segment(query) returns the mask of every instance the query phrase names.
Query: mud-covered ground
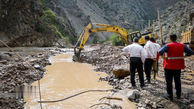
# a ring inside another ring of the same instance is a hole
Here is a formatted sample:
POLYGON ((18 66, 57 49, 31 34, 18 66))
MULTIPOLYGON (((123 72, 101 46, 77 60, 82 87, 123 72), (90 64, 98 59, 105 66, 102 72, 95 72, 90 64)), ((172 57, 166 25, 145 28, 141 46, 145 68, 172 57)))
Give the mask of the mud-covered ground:
MULTIPOLYGON (((162 59, 159 60, 160 65, 159 66, 159 73, 157 79, 155 80, 152 79, 151 84, 146 84, 145 88, 141 89, 139 86, 138 75, 136 75, 136 79, 137 87, 136 89, 132 88, 130 82, 130 76, 126 77, 123 79, 116 79, 112 73, 112 70, 120 68, 129 69, 129 65, 128 58, 123 55, 121 55, 121 49, 124 47, 118 47, 106 45, 93 45, 86 48, 91 48, 89 49, 83 50, 81 54, 81 62, 83 62, 91 64, 95 66, 96 66, 96 71, 101 71, 105 72, 109 74, 109 76, 105 78, 101 78, 101 80, 104 80, 109 82, 109 84, 119 91, 129 91, 131 90, 138 91, 138 97, 133 98, 135 99, 129 99, 135 102, 138 108, 139 109, 170 109, 194 109, 194 56, 189 57, 185 59, 186 64, 186 68, 182 71, 181 79, 182 83, 182 98, 179 100, 175 98, 174 98, 173 102, 170 101, 164 98, 164 96, 166 93, 166 87, 164 77, 164 72, 162 66, 162 59)), ((174 93, 175 95, 175 91, 174 89, 174 93)))
POLYGON ((6 48, 0 48, 0 109, 20 109, 24 108, 24 103, 23 92, 25 87, 31 84, 31 83, 40 79, 44 76, 45 68, 43 68, 47 65, 51 64, 48 59, 49 57, 50 56, 63 52, 61 49, 55 48, 14 48, 14 52, 9 50, 6 48), (24 62, 15 55, 14 53, 18 53, 24 60, 24 62), (35 72, 28 64, 28 63, 38 71, 35 72))
MULTIPOLYGON (((165 86, 164 75, 162 67, 162 60, 160 60, 160 68, 159 75, 156 80, 152 80, 152 84, 146 84, 146 87, 142 89, 139 86, 138 75, 136 75, 137 88, 135 89, 132 88, 130 82, 130 76, 126 77, 123 79, 118 79, 113 76, 112 71, 114 69, 122 68, 125 69, 129 69, 129 65, 128 58, 120 54, 123 47, 117 47, 105 45, 92 45, 94 46, 89 46, 82 52, 81 61, 96 66, 96 71, 101 71, 105 72, 109 74, 109 76, 105 78, 100 79, 107 81, 111 85, 119 92, 123 92, 136 91, 138 92, 133 99, 129 99, 135 102, 138 108, 139 109, 150 109, 154 108, 167 109, 171 109, 169 108, 176 109, 180 108, 183 109, 193 109, 194 107, 194 56, 186 58, 186 68, 182 72, 182 99, 177 101, 176 97, 173 102, 166 99, 162 96, 166 93, 165 86)), ((24 105, 24 100, 21 95, 18 97, 18 89, 22 88, 27 85, 34 81, 38 80, 44 76, 45 66, 50 64, 48 58, 53 55, 64 52, 63 50, 56 48, 14 48, 14 52, 8 50, 5 48, 1 48, 0 51, 0 109, 22 109, 24 105), (21 61, 14 53, 15 52, 19 54, 26 62, 21 61), (28 63, 37 70, 37 72, 34 72, 27 64, 28 63)), ((125 93, 127 97, 129 93, 125 93)))

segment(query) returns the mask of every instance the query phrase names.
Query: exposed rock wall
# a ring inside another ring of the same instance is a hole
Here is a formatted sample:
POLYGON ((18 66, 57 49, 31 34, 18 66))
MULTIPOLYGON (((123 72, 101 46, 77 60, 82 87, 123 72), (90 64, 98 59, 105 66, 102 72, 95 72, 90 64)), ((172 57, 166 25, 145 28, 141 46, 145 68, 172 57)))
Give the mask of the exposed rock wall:
MULTIPOLYGON (((167 1, 161 0, 104 0, 0 0, 0 38, 6 42, 11 46, 50 46, 55 45, 59 37, 56 35, 56 31, 43 24, 41 21, 41 16, 43 16, 43 8, 46 3, 47 9, 51 9, 56 15, 57 22, 56 23, 62 34, 70 39, 71 43, 75 43, 76 39, 84 28, 89 22, 96 23, 101 23, 117 25, 127 29, 140 30, 144 28, 147 24, 148 20, 156 19, 157 15, 156 10, 158 9, 163 10, 180 0, 169 0, 167 1), (45 4, 41 4, 40 1, 45 3, 45 4)), ((100 36, 100 40, 108 39, 109 34, 103 34, 97 34, 97 36, 100 36)))
MULTIPOLYGON (((124 28, 128 29, 139 30, 144 29, 148 22, 148 20, 156 19, 157 15, 157 9, 159 9, 163 10, 180 0, 169 0, 167 1, 161 0, 112 0, 60 0, 47 0, 49 4, 48 7, 54 11, 55 12, 61 17, 69 22, 64 24, 74 30, 76 36, 79 36, 83 29, 89 22, 96 23, 100 23, 118 25, 124 28)), ((97 34, 97 36, 99 36, 101 40, 103 40, 107 39, 110 34, 106 34, 102 33, 104 34, 97 34)))
MULTIPOLYGON (((172 34, 177 34, 179 39, 178 40, 182 39, 181 38, 181 35, 182 31, 186 31, 188 30, 190 26, 189 15, 192 13, 194 13, 194 1, 191 2, 191 0, 180 0, 179 2, 174 5, 169 7, 165 10, 161 12, 161 19, 162 31, 164 39, 164 40, 167 44, 169 37, 169 35, 172 34)), ((154 24, 156 28, 155 27, 155 32, 156 30, 159 34, 159 29, 158 22, 155 22, 154 24)))
MULTIPOLYGON (((52 46, 54 43, 56 39, 55 38, 55 34, 52 30, 45 26, 41 23, 40 18, 43 14, 43 10, 39 0, 0 0, 0 39, 4 41, 10 45, 11 46, 52 46)), ((3 45, 1 44, 0 44, 1 47, 3 45)))
POLYGON ((61 25, 61 26, 63 29, 65 35, 69 37, 72 42, 71 43, 75 42, 72 40, 75 39, 82 31, 84 26, 86 26, 90 21, 88 16, 87 16, 78 8, 77 3, 75 0, 45 0, 47 9, 51 9, 54 13, 55 12, 57 19, 57 24, 61 25))

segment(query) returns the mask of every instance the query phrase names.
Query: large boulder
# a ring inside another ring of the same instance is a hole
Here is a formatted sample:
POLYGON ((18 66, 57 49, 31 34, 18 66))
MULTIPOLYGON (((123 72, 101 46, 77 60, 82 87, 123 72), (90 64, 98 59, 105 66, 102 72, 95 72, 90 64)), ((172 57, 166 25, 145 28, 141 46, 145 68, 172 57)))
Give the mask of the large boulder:
POLYGON ((136 88, 135 90, 131 90, 127 92, 127 96, 129 100, 135 100, 139 98, 140 97, 140 93, 136 88))

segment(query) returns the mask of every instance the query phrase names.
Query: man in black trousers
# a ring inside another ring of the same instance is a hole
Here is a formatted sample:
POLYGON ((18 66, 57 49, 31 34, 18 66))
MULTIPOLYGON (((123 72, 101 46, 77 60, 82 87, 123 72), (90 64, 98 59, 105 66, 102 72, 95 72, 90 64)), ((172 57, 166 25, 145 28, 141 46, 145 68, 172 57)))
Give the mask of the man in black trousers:
POLYGON ((184 59, 184 51, 186 54, 186 56, 191 56, 193 53, 193 51, 185 45, 177 42, 176 43, 177 37, 176 35, 170 35, 170 39, 171 43, 169 43, 163 46, 159 51, 159 56, 160 54, 163 58, 163 67, 165 72, 165 76, 167 89, 167 95, 165 97, 171 100, 173 100, 173 87, 172 82, 174 78, 175 83, 176 93, 177 99, 180 99, 181 95, 181 78, 180 80, 181 73, 181 69, 183 69, 185 68, 184 59), (167 56, 164 55, 165 51, 167 54, 167 56))
POLYGON ((155 60, 156 60, 158 49, 155 48, 157 48, 153 42, 151 42, 149 36, 145 36, 145 39, 146 43, 144 47, 145 50, 147 54, 147 56, 145 60, 144 67, 145 72, 147 81, 148 84, 152 83, 150 82, 151 78, 151 72, 154 61, 155 60))
POLYGON ((123 51, 129 54, 130 56, 130 67, 131 79, 131 83, 133 87, 136 87, 135 78, 135 73, 137 69, 139 77, 140 83, 140 87, 144 87, 144 79, 143 68, 143 64, 145 60, 146 54, 146 53, 142 46, 138 44, 138 39, 136 38, 133 39, 133 44, 126 46, 128 47, 123 48, 123 51))

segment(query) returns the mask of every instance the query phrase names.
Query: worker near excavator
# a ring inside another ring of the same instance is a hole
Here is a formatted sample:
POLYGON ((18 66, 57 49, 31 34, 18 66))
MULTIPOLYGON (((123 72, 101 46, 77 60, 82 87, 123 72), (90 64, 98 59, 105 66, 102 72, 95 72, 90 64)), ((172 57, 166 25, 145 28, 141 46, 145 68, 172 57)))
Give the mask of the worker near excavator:
POLYGON ((133 87, 136 87, 135 78, 135 74, 136 70, 137 70, 139 77, 140 83, 140 87, 142 87, 143 89, 144 85, 144 81, 143 66, 144 60, 145 62, 146 53, 142 46, 138 44, 138 38, 134 38, 133 40, 133 44, 127 46, 122 49, 125 52, 130 55, 130 67, 131 79, 131 83, 133 87))
POLYGON ((155 44, 155 49, 157 50, 157 54, 153 63, 152 70, 153 68, 154 75, 154 79, 156 79, 156 74, 158 74, 158 70, 159 70, 158 66, 159 66, 158 62, 159 58, 159 53, 158 52, 161 47, 157 42, 156 44, 155 38, 151 37, 150 40, 152 42, 155 44))
POLYGON ((177 42, 176 43, 177 37, 174 33, 173 35, 170 35, 170 43, 167 44, 162 47, 159 51, 159 56, 160 54, 163 58, 163 66, 165 75, 166 85, 167 95, 165 97, 170 100, 173 100, 173 87, 172 82, 174 77, 175 86, 176 90, 176 95, 177 99, 180 99, 181 95, 181 78, 180 80, 181 73, 181 69, 183 69, 185 68, 184 59, 184 51, 186 55, 187 56, 191 56, 193 54, 192 50, 185 45, 177 42), (167 54, 167 56, 164 55, 167 54))
POLYGON ((157 54, 158 50, 156 49, 156 45, 152 42, 150 41, 150 37, 149 36, 145 36, 145 40, 146 44, 145 44, 144 48, 147 54, 147 56, 145 60, 144 66, 144 70, 146 75, 147 83, 150 84, 151 83, 150 79, 151 81, 151 72, 153 64, 156 59, 157 54))

